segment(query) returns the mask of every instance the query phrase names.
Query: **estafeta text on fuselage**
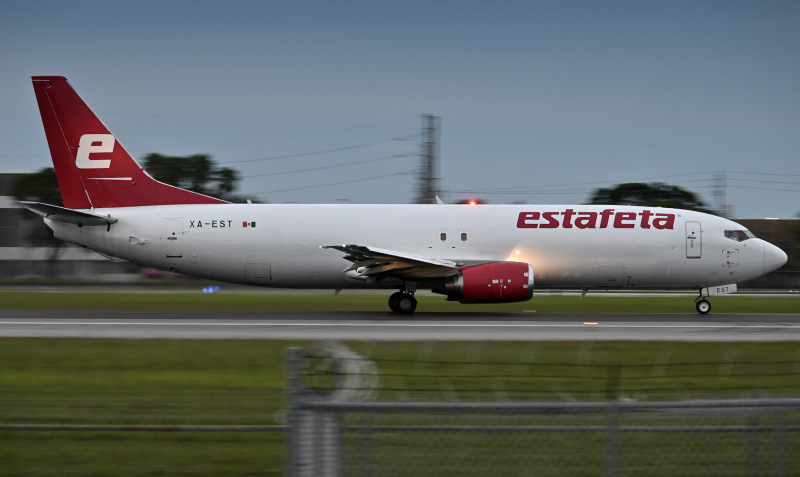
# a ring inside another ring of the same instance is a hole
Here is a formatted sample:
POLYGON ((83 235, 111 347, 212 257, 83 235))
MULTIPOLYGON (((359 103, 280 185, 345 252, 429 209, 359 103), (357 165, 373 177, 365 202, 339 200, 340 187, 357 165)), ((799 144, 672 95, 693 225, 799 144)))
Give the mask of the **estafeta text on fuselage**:
POLYGON ((646 209, 639 212, 627 211, 615 211, 615 209, 605 209, 599 212, 589 211, 579 211, 569 208, 562 211, 528 212, 520 212, 517 223, 517 228, 537 228, 541 229, 564 228, 593 229, 600 228, 630 229, 638 227, 644 229, 673 230, 676 214, 655 212, 646 209))

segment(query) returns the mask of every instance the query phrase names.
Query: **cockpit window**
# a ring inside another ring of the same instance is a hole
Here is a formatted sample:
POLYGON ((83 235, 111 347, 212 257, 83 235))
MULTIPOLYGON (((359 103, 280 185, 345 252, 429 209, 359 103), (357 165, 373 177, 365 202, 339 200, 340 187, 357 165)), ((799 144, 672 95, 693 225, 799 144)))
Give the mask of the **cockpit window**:
POLYGON ((754 234, 748 230, 725 230, 724 234, 726 238, 738 241, 738 242, 742 242, 751 238, 755 238, 754 234))

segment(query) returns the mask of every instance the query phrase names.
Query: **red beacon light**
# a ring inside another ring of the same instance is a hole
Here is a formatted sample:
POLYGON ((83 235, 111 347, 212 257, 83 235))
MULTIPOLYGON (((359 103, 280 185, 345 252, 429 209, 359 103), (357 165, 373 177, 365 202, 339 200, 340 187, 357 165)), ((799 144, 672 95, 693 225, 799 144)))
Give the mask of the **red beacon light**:
POLYGON ((471 199, 466 203, 470 206, 469 207, 473 208, 477 206, 478 205, 478 201, 475 199, 471 199))

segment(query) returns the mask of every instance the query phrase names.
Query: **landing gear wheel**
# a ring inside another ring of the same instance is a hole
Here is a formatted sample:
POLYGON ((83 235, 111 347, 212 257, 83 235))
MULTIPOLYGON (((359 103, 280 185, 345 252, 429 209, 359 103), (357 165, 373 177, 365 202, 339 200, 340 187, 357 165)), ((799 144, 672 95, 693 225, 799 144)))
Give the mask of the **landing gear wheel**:
POLYGON ((701 314, 708 314, 711 308, 711 303, 704 299, 703 300, 697 301, 696 304, 696 308, 697 312, 701 314))
POLYGON ((400 292, 396 292, 389 297, 389 307, 393 312, 401 314, 412 314, 415 310, 417 305, 417 301, 414 296, 408 293, 400 292))
POLYGON ((399 292, 396 292, 391 295, 388 302, 390 309, 394 312, 399 312, 397 303, 400 298, 402 297, 403 293, 399 292))

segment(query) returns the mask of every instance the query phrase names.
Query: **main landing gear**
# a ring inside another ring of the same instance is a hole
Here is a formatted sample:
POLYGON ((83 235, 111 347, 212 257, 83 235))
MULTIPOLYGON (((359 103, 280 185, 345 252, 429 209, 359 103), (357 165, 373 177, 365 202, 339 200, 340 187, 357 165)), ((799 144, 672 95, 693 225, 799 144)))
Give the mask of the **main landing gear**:
POLYGON ((389 299, 389 307, 393 312, 401 314, 412 314, 415 310, 417 306, 417 301, 414 295, 414 291, 406 289, 392 294, 389 299))
POLYGON ((701 314, 706 314, 710 312, 711 308, 711 304, 706 298, 701 295, 695 300, 697 312, 701 314))

